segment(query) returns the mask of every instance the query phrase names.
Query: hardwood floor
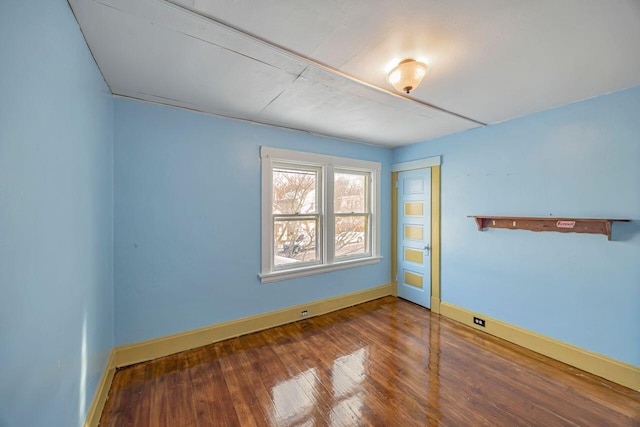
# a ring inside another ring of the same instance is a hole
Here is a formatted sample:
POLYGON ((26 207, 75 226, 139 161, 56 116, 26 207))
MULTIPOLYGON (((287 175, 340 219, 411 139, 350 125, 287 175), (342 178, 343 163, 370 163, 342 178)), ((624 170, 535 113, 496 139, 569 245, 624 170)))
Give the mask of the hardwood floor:
POLYGON ((341 426, 361 425, 394 426, 450 425, 460 426, 567 425, 593 426, 640 425, 640 393, 571 367, 439 316, 408 302, 392 297, 384 298, 329 314, 218 343, 118 370, 101 419, 101 426, 341 426))

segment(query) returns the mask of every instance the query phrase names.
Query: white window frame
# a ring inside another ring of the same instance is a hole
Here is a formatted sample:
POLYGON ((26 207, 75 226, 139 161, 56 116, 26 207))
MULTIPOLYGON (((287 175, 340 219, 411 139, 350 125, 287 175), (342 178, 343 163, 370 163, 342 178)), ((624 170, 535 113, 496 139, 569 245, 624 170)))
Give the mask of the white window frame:
MULTIPOLYGON (((321 166, 312 166, 308 164, 304 164, 287 162, 281 162, 271 161, 271 171, 281 168, 286 169, 290 167, 294 170, 298 170, 315 172, 317 180, 316 184, 315 199, 316 212, 307 214, 306 213, 286 214, 274 214, 270 211, 271 217, 272 234, 273 232, 273 225, 277 218, 292 218, 297 217, 303 220, 306 218, 317 217, 316 236, 316 250, 318 257, 316 260, 303 262, 299 264, 302 267, 316 265, 321 265, 323 262, 323 246, 322 242, 323 222, 323 190, 321 186, 323 179, 324 172, 321 166)), ((272 263, 271 266, 272 271, 277 271, 289 269, 286 264, 278 266, 272 263)), ((274 193, 271 190, 271 195, 274 193)))
POLYGON ((380 255, 380 185, 381 163, 298 151, 281 149, 263 146, 260 151, 262 170, 261 214, 262 218, 261 259, 261 271, 260 276, 262 283, 266 283, 377 263, 382 259, 380 255), (275 268, 273 264, 274 257, 273 232, 273 165, 305 166, 318 167, 321 171, 318 191, 320 191, 320 230, 317 243, 321 245, 319 256, 321 262, 308 265, 275 268), (371 216, 369 252, 359 255, 336 258, 334 230, 335 223, 334 206, 334 173, 336 169, 342 172, 360 172, 370 174, 370 189, 369 212, 371 216))
MULTIPOLYGON (((366 253, 362 254, 358 253, 349 255, 339 256, 335 255, 333 260, 341 261, 345 261, 352 259, 370 257, 372 253, 371 244, 372 240, 372 232, 373 226, 372 222, 373 218, 371 212, 372 211, 371 194, 373 190, 372 183, 373 177, 373 173, 368 170, 356 169, 352 168, 348 169, 338 167, 334 167, 334 184, 335 182, 335 173, 359 175, 363 176, 367 178, 365 189, 365 210, 361 212, 347 212, 339 213, 335 212, 335 207, 333 212, 334 220, 334 228, 335 226, 335 219, 338 217, 361 216, 366 216, 368 220, 368 235, 365 241, 369 243, 369 247, 366 253)), ((335 249, 335 238, 332 236, 334 243, 334 251, 335 249)))

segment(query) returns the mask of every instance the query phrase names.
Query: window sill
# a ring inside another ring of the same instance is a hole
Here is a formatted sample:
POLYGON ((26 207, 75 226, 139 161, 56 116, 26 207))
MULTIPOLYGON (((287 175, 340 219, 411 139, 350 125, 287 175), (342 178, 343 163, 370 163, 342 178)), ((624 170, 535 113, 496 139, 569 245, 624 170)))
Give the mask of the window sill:
POLYGON ((263 283, 268 283, 301 277, 329 272, 361 266, 374 264, 378 263, 382 260, 382 256, 375 256, 338 262, 331 264, 309 266, 295 269, 291 269, 266 273, 262 273, 258 275, 263 283))

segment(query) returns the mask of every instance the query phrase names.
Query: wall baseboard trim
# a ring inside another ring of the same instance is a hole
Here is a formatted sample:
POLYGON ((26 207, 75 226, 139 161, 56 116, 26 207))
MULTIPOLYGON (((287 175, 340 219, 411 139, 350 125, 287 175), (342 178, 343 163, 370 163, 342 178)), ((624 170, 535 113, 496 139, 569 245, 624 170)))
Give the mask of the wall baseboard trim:
POLYGON ((431 296, 431 306, 430 310, 433 312, 431 313, 440 314, 441 310, 441 302, 439 298, 431 296))
POLYGON ((84 425, 84 427, 97 427, 99 423, 110 389, 116 369, 116 353, 114 349, 112 349, 100 381, 97 388, 86 418, 84 425))
POLYGON ((299 305, 279 310, 230 321, 180 333, 114 348, 116 357, 115 366, 119 368, 151 360, 224 340, 301 320, 301 312, 306 309, 309 314, 303 318, 313 317, 359 304, 386 296, 392 295, 393 289, 392 283, 326 299, 299 305))
POLYGON ((398 283, 394 281, 391 284, 391 295, 397 297, 398 295, 398 283))
POLYGON ((478 330, 482 331, 580 369, 635 390, 640 390, 640 368, 572 345, 483 315, 442 301, 440 307, 440 314, 478 330), (473 324, 473 316, 485 319, 486 323, 485 328, 473 324))
POLYGON ((305 319, 356 305, 383 297, 392 295, 394 285, 392 283, 330 298, 266 313, 247 317, 198 329, 123 346, 113 348, 104 370, 85 420, 84 427, 97 427, 107 400, 116 369, 199 347, 227 339, 301 320, 301 312, 306 309, 308 313, 305 319))

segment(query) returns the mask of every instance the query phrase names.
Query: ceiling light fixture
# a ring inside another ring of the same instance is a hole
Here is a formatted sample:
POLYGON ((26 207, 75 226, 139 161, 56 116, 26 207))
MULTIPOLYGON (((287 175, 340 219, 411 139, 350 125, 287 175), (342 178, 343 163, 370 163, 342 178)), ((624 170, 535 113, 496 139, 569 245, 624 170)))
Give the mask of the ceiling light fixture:
POLYGON ((429 71, 428 67, 425 63, 419 62, 413 59, 405 59, 389 72, 387 79, 388 81, 396 90, 408 93, 418 87, 418 86, 429 71))

